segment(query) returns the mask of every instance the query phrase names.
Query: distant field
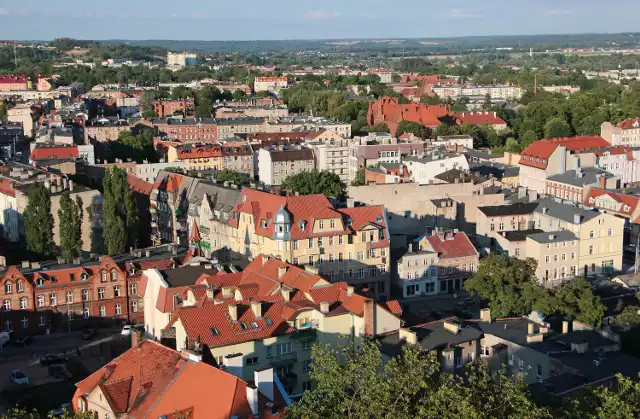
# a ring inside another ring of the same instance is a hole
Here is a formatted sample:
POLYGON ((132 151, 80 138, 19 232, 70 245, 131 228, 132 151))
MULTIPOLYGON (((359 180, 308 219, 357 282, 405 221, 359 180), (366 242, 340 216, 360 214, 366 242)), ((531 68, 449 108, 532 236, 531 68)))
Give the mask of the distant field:
POLYGON ((82 56, 87 55, 90 51, 90 49, 75 49, 67 51, 67 54, 73 56, 82 56))

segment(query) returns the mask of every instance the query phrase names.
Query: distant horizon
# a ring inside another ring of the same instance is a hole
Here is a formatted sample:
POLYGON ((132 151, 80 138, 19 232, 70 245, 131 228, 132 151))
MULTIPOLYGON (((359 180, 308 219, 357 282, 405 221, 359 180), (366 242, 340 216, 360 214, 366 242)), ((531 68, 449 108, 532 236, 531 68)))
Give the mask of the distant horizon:
POLYGON ((319 5, 290 0, 230 2, 222 3, 203 0, 184 0, 177 6, 172 0, 112 0, 107 7, 102 3, 79 0, 61 0, 53 7, 42 7, 42 0, 23 0, 19 3, 0 4, 0 22, 4 39, 45 40, 66 37, 80 39, 107 40, 173 40, 232 41, 285 40, 449 38, 464 36, 495 36, 497 32, 509 36, 526 36, 540 34, 569 34, 596 33, 624 33, 638 30, 637 17, 640 13, 640 3, 636 0, 620 0, 613 5, 594 0, 540 0, 533 2, 522 0, 453 0, 445 4, 427 0, 408 0, 391 4, 385 0, 326 0, 319 5))

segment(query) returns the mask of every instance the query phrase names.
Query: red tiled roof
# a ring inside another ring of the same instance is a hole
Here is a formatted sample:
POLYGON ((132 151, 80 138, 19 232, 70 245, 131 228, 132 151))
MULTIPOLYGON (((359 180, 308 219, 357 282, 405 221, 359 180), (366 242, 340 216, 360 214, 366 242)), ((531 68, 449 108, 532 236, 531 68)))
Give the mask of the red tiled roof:
POLYGON ((465 112, 455 114, 456 118, 459 120, 462 125, 472 124, 473 125, 506 125, 506 122, 504 120, 497 116, 496 112, 465 112))
POLYGON ((633 119, 624 120, 616 126, 623 129, 623 130, 638 129, 640 126, 640 118, 635 118, 633 119), (638 126, 633 126, 636 125, 638 126))
POLYGON ((521 165, 529 166, 542 169, 546 169, 550 157, 558 146, 564 146, 568 151, 579 152, 610 146, 610 144, 600 136, 579 136, 575 137, 568 137, 538 140, 534 142, 522 151, 519 163, 521 165))
POLYGON ((130 189, 136 192, 146 195, 151 195, 153 188, 153 184, 142 179, 132 174, 128 174, 128 182, 130 189))
POLYGON ((29 79, 27 76, 18 74, 9 74, 7 75, 0 75, 0 84, 5 84, 24 83, 28 83, 29 79))
POLYGON ((0 181, 0 193, 6 195, 13 197, 15 197, 15 192, 14 188, 15 184, 14 182, 10 180, 5 178, 1 178, 0 181))
POLYGON ((193 159, 215 157, 222 157, 222 153, 221 149, 219 145, 186 145, 177 147, 178 159, 182 160, 189 159, 193 159))
POLYGON ((103 392, 108 399, 108 401, 114 413, 119 414, 125 413, 129 405, 129 399, 131 395, 131 388, 133 380, 133 377, 127 377, 120 380, 107 383, 100 386, 103 392))
POLYGON ((453 118, 450 110, 450 106, 446 105, 438 105, 428 106, 420 103, 406 104, 399 104, 397 99, 386 96, 378 99, 378 101, 370 104, 368 112, 368 121, 374 123, 383 122, 389 126, 392 135, 394 135, 398 125, 402 120, 412 121, 428 127, 435 127, 441 123, 453 118))
POLYGON ((635 211, 640 201, 640 197, 632 195, 627 195, 620 193, 592 187, 584 197, 584 204, 591 207, 596 207, 595 200, 598 198, 605 196, 616 202, 620 205, 619 209, 606 208, 607 211, 611 212, 615 212, 624 216, 631 217, 635 211))
POLYGON ((439 235, 428 236, 427 239, 434 251, 437 252, 439 257, 443 259, 451 258, 455 258, 478 255, 478 252, 470 241, 465 233, 460 232, 453 234, 453 239, 442 239, 439 235))
POLYGON ((53 159, 74 159, 79 157, 79 154, 77 146, 66 146, 62 147, 35 147, 30 156, 30 160, 53 159))
POLYGON ((155 182, 153 186, 154 189, 163 190, 167 192, 173 192, 178 190, 182 181, 184 177, 183 175, 176 173, 168 172, 166 178, 157 177, 155 182))
POLYGON ((382 303, 382 305, 386 307, 387 310, 393 314, 400 315, 402 314, 403 310, 400 304, 397 300, 392 300, 382 303))

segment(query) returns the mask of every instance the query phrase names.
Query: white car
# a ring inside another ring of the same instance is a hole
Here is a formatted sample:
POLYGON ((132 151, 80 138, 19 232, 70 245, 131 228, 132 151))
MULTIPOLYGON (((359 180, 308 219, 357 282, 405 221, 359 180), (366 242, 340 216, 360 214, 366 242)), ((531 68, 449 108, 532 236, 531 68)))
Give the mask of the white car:
POLYGON ((22 371, 15 369, 17 370, 12 370, 10 374, 11 380, 14 384, 21 385, 25 385, 29 384, 29 380, 26 374, 25 375, 22 371))
POLYGON ((126 336, 131 335, 132 327, 131 325, 125 325, 122 330, 120 334, 126 336))

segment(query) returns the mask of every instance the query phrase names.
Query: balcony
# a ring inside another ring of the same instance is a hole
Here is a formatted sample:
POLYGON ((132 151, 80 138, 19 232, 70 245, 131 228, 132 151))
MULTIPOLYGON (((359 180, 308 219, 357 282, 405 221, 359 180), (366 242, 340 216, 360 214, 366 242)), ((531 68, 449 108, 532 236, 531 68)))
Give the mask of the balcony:
POLYGON ((288 353, 274 355, 271 359, 271 364, 274 366, 290 364, 296 362, 297 358, 297 352, 292 352, 288 353))
MULTIPOLYGON (((313 339, 317 339, 317 329, 313 327, 313 323, 307 323, 310 325, 305 328, 301 328, 293 331, 290 337, 295 340, 313 339)), ((303 327, 308 324, 302 324, 303 327)), ((317 322, 315 326, 317 328, 317 322)))

